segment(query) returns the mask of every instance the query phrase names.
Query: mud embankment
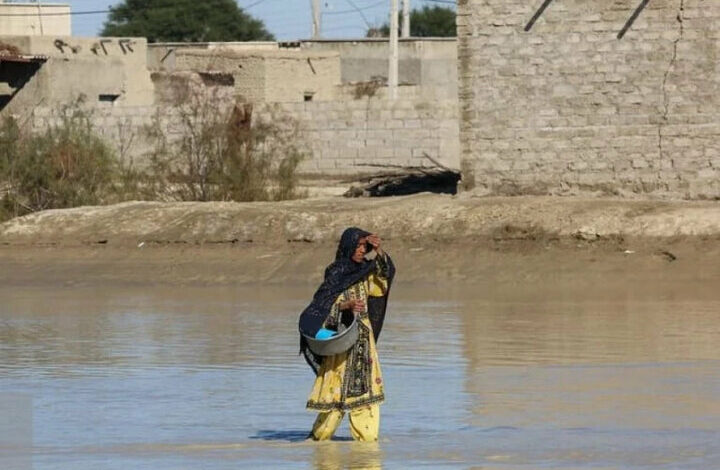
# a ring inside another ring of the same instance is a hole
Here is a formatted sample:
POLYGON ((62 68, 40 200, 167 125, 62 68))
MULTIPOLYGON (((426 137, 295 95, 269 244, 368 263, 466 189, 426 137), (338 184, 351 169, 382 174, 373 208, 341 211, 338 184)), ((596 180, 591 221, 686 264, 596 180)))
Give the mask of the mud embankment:
POLYGON ((538 197, 484 198, 418 195, 406 197, 375 199, 322 198, 276 203, 171 203, 137 202, 108 206, 46 211, 0 224, 0 260, 3 265, 0 281, 8 283, 91 283, 95 282, 252 283, 316 282, 334 252, 334 246, 343 228, 354 225, 379 233, 403 270, 403 279, 409 282, 477 282, 482 279, 513 283, 553 282, 582 275, 591 282, 637 275, 651 281, 671 274, 684 279, 720 277, 720 204, 713 202, 682 202, 538 197))
POLYGON ((576 236, 581 238, 709 236, 720 236, 720 202, 681 202, 539 197, 484 198, 432 195, 377 199, 355 199, 329 198, 270 203, 232 203, 228 202, 186 203, 131 202, 118 205, 47 211, 12 220, 0 226, 0 243, 16 245, 57 244, 67 246, 99 242, 121 245, 140 243, 209 243, 242 242, 281 243, 300 241, 321 243, 335 241, 344 227, 352 225, 364 227, 382 234, 387 239, 419 240, 426 239, 457 241, 481 237, 530 237, 542 234, 564 237, 576 236))

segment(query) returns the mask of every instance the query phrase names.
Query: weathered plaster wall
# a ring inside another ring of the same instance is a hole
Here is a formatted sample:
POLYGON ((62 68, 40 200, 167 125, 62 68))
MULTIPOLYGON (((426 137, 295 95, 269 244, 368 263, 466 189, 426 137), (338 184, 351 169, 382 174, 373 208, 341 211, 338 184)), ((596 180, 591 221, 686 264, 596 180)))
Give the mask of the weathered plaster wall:
POLYGON ((25 115, 38 106, 62 107, 73 102, 82 96, 85 102, 89 104, 127 106, 149 105, 153 103, 153 86, 146 65, 146 40, 142 38, 87 38, 48 36, 19 36, 15 37, 4 37, 2 41, 17 47, 23 54, 46 56, 48 59, 3 110, 3 114, 25 115), (118 96, 114 103, 100 102, 101 96, 118 96))
POLYGON ((174 71, 207 71, 231 73, 235 78, 237 92, 249 100, 257 103, 266 102, 303 102, 307 93, 315 100, 329 100, 335 97, 335 89, 340 83, 340 65, 338 53, 322 53, 298 51, 234 51, 222 49, 210 50, 200 50, 188 49, 176 51, 174 71))
POLYGON ((164 71, 169 72, 176 69, 176 61, 178 52, 190 50, 213 51, 218 49, 226 51, 242 52, 255 51, 276 51, 278 48, 278 43, 274 41, 248 41, 244 42, 161 42, 148 44, 148 68, 153 71, 164 71))
POLYGON ((489 192, 561 192, 582 189, 599 189, 611 192, 649 192, 682 197, 720 197, 720 2, 713 0, 614 0, 605 2, 581 0, 458 0, 458 13, 461 144, 462 161, 469 176, 472 172, 477 185, 489 192), (622 36, 621 32, 637 10, 638 17, 622 36), (529 24, 538 11, 537 21, 529 24))
POLYGON ((176 53, 186 50, 216 50, 221 49, 227 51, 245 52, 248 51, 270 51, 278 49, 278 43, 273 41, 249 41, 245 42, 219 42, 197 43, 156 43, 148 44, 148 68, 153 71, 173 71, 176 67, 176 53))
POLYGON ((266 102, 303 102, 307 97, 315 101, 325 101, 334 99, 336 95, 336 87, 340 85, 340 62, 337 54, 312 54, 302 58, 297 58, 290 56, 282 56, 273 59, 265 58, 266 82, 266 102))
POLYGON ((266 100, 266 77, 265 62, 262 57, 254 56, 243 56, 220 52, 216 53, 194 50, 181 50, 176 53, 176 62, 173 71, 210 71, 231 74, 235 80, 235 88, 238 94, 253 102, 262 102, 266 100))
POLYGON ((70 6, 66 4, 50 4, 42 2, 39 11, 37 3, 13 4, 0 2, 0 36, 23 35, 48 35, 71 36, 71 23, 70 6), (43 14, 41 18, 39 12, 43 14))

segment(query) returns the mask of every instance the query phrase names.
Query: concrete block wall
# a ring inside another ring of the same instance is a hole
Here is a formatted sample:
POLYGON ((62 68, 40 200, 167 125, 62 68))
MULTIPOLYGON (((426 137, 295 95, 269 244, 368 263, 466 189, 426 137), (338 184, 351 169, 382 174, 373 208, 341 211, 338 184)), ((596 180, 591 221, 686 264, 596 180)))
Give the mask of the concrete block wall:
POLYGON ((614 0, 605 2, 581 0, 458 0, 458 40, 461 158, 467 174, 472 174, 479 189, 491 193, 560 193, 582 189, 619 193, 654 193, 674 197, 697 198, 720 198, 720 2, 705 0, 614 0))
MULTIPOLYGON (((394 165, 433 166, 432 162, 424 156, 425 154, 451 168, 459 168, 459 131, 457 115, 457 102, 453 100, 440 101, 404 100, 366 99, 358 100, 275 104, 272 109, 294 118, 300 125, 302 137, 311 151, 311 158, 303 162, 300 169, 302 173, 310 175, 341 175, 376 172, 377 168, 362 166, 369 164, 394 165)), ((271 114, 269 108, 256 110, 259 118, 267 119, 271 114)))
MULTIPOLYGON (((459 132, 456 101, 428 101, 413 99, 404 99, 393 102, 382 98, 366 99, 361 100, 267 104, 257 105, 253 112, 254 119, 270 120, 275 116, 288 118, 298 124, 300 144, 309 151, 309 157, 301 164, 300 173, 311 176, 344 175, 375 172, 377 168, 361 166, 367 164, 433 166, 425 154, 451 168, 459 168, 459 132)), ((171 140, 183 129, 171 108, 158 106, 122 106, 95 107, 90 111, 91 121, 96 132, 107 140, 125 160, 142 167, 153 147, 147 136, 147 129, 159 119, 161 128, 171 140)), ((32 125, 37 131, 62 123, 61 109, 37 106, 32 115, 32 125)))
MULTIPOLYGON (((94 131, 109 143, 126 162, 142 166, 152 148, 147 136, 147 130, 159 118, 163 117, 161 109, 155 106, 125 106, 121 107, 108 106, 104 107, 97 107, 87 111, 94 131)), ((31 122, 34 130, 38 131, 60 126, 63 121, 63 110, 55 107, 36 107, 33 112, 31 122)), ((166 132, 172 135, 174 125, 172 116, 166 116, 161 121, 166 132)))

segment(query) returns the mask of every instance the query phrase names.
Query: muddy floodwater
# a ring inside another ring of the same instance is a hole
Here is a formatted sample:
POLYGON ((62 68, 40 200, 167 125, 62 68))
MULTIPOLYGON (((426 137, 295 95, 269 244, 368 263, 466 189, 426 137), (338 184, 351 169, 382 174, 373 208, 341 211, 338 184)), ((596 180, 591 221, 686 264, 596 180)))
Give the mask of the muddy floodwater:
POLYGON ((303 408, 314 377, 297 353, 296 317, 312 295, 313 286, 237 287, 102 286, 49 288, 45 286, 0 287, 0 397, 13 422, 0 425, 0 433, 15 443, 0 448, 0 468, 140 470, 187 469, 446 469, 467 468, 500 469, 720 469, 720 295, 716 283, 650 286, 627 283, 587 291, 582 287, 525 290, 523 285, 447 287, 399 284, 392 293, 388 318, 378 345, 388 400, 382 407, 381 440, 376 444, 353 443, 345 420, 334 441, 320 444, 304 441, 314 416, 303 408))

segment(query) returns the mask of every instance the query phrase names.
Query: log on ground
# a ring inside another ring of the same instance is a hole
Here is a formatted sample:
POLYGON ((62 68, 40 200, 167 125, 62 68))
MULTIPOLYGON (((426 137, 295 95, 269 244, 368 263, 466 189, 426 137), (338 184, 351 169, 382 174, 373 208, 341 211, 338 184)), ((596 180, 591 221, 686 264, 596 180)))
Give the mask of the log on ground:
POLYGON ((375 197, 407 195, 426 192, 445 194, 456 194, 458 183, 461 177, 460 172, 444 167, 414 167, 387 165, 362 165, 386 168, 388 170, 352 180, 355 184, 343 195, 347 197, 375 197))

